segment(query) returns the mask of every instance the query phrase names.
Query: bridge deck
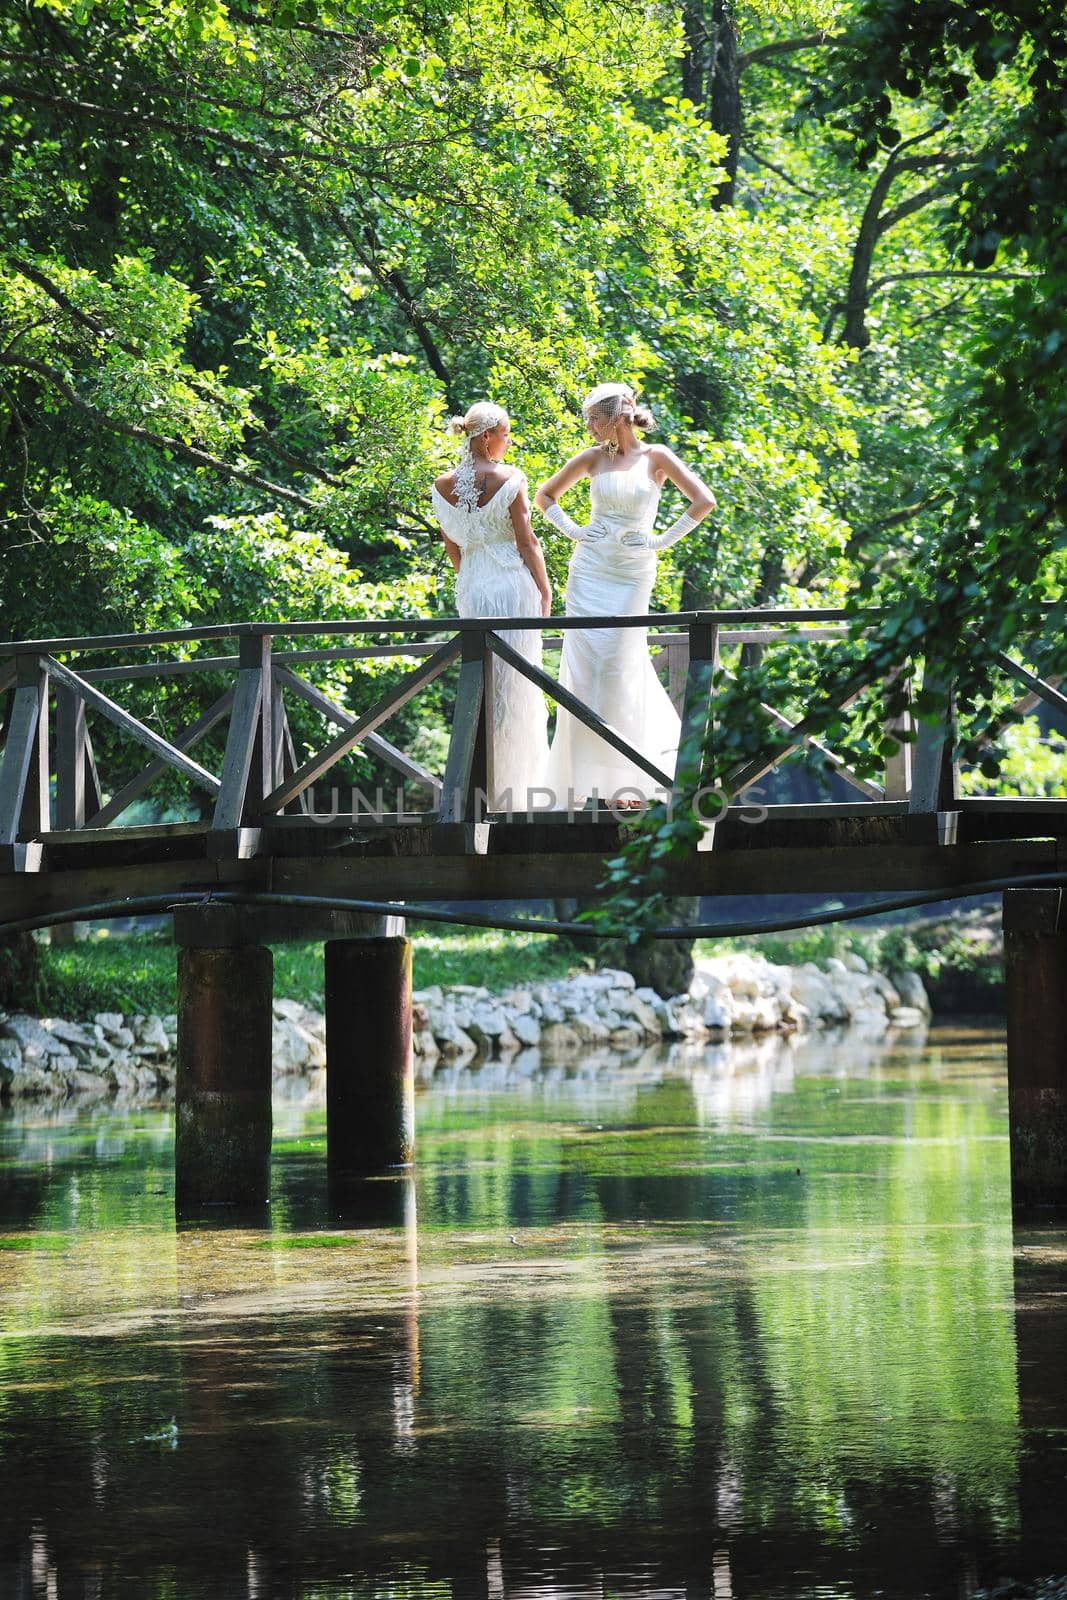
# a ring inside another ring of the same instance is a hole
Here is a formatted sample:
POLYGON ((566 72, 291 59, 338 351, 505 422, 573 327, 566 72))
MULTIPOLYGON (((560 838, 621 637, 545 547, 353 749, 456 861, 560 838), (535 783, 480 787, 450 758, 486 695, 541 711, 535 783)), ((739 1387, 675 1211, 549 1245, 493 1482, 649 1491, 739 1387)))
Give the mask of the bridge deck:
MULTIPOLYGON (((542 628, 547 641, 572 627, 646 627, 687 736, 703 741, 714 735, 717 694, 743 667, 742 646, 805 651, 856 646, 843 612, 708 612, 644 618, 450 619, 243 624, 163 633, 0 643, 0 921, 68 912, 85 903, 223 889, 404 901, 535 898, 594 894, 628 829, 609 809, 508 818, 486 809, 493 789, 493 681, 501 663, 523 673, 658 783, 662 775, 592 710, 510 648, 507 635, 517 626, 542 628), (315 788, 356 751, 411 788, 425 814, 342 814, 324 813, 315 788), (454 710, 450 750, 439 774, 381 735, 382 725, 431 686, 454 710), (148 827, 126 825, 131 810, 161 778, 184 785, 187 821, 148 827), (353 677, 335 700, 301 673, 332 673, 340 662, 353 677), (190 719, 180 732, 162 735, 178 705, 190 719), (236 643, 238 654, 206 654, 225 639, 236 643)), ((721 779, 732 803, 690 856, 667 869, 669 893, 700 896, 906 891, 1056 871, 1065 864, 1067 801, 965 796, 956 760, 951 695, 940 723, 914 722, 909 707, 861 675, 840 706, 867 693, 890 738, 882 782, 860 774, 848 750, 831 750, 812 736, 803 716, 766 705, 767 748, 721 779), (764 806, 758 785, 785 760, 807 752, 851 800, 764 806)), ((997 668, 1013 688, 989 734, 1041 703, 1062 716, 1067 697, 1030 667, 1003 654, 997 668)), ((917 664, 907 663, 893 681, 909 684, 917 664)))

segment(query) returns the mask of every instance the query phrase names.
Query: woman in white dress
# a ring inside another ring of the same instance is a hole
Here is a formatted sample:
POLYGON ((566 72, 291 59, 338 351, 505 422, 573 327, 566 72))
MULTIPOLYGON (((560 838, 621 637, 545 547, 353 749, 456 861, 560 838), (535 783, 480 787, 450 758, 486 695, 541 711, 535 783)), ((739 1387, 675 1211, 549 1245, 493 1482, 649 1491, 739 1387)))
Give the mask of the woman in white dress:
MULTIPOLYGON (((651 414, 624 384, 603 384, 592 391, 583 402, 583 415, 596 443, 575 456, 539 488, 534 501, 547 519, 578 544, 570 563, 566 595, 566 615, 647 615, 656 571, 656 551, 668 548, 696 526, 716 505, 712 491, 666 447, 645 445, 637 435, 655 425, 651 414), (658 537, 653 531, 662 486, 668 480, 689 500, 688 510, 658 537), (577 526, 557 502, 566 490, 585 477, 590 479, 591 521, 577 526)), ((673 776, 680 731, 679 718, 653 667, 644 628, 603 628, 565 631, 560 681, 666 775, 673 776)), ((594 796, 622 807, 639 806, 657 790, 653 779, 561 707, 545 779, 560 809, 594 796)))
MULTIPOLYGON (((449 432, 463 440, 458 468, 437 478, 432 489, 432 504, 450 560, 456 572, 456 604, 460 617, 550 616, 552 596, 541 546, 532 529, 526 477, 520 470, 502 464, 510 443, 510 422, 506 411, 491 402, 478 402, 462 417, 451 418, 449 432)), ((530 792, 544 785, 548 750, 546 705, 542 691, 513 668, 493 662, 493 766, 490 805, 493 810, 528 811, 536 801, 530 792)), ((539 668, 542 662, 542 636, 539 630, 508 630, 503 636, 514 649, 539 668)))

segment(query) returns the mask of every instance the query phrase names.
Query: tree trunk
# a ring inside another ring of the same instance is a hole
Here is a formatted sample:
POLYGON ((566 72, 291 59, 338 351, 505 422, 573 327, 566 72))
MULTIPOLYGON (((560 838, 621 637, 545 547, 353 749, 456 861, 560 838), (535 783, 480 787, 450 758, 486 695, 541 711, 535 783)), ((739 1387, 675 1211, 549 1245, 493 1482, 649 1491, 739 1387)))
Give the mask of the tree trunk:
POLYGON ((708 10, 696 0, 688 0, 682 14, 687 47, 682 66, 682 83, 684 94, 703 110, 715 131, 725 136, 728 142, 723 164, 728 178, 714 196, 713 205, 717 210, 734 203, 742 123, 742 112, 737 32, 731 0, 713 0, 708 10))
MULTIPOLYGON (((591 940, 574 937, 568 941, 583 953, 592 957, 597 967, 627 971, 632 975, 637 987, 650 987, 665 998, 687 991, 693 972, 693 940, 652 940, 641 946, 629 945, 620 939, 591 940)), ((699 913, 699 900, 693 897, 680 897, 667 901, 667 919, 678 924, 695 921, 699 913)), ((580 912, 593 907, 597 902, 591 899, 555 899, 552 904, 558 920, 571 921, 580 912)))
POLYGON ((29 932, 10 936, 0 936, 0 1009, 12 1011, 33 1011, 37 1004, 40 992, 40 974, 37 942, 29 932))

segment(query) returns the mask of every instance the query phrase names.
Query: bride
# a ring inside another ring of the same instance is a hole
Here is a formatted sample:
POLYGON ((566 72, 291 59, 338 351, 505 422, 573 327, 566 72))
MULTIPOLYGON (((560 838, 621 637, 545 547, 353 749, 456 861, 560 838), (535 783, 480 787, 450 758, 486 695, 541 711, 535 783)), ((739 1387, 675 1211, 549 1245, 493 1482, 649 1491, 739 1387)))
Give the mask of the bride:
MULTIPOLYGON (((502 464, 510 443, 510 420, 503 408, 483 400, 449 423, 450 434, 463 440, 457 469, 436 478, 431 500, 456 577, 456 604, 460 617, 550 616, 552 594, 541 547, 532 527, 525 474, 502 464)), ((548 752, 546 704, 541 690, 512 667, 493 662, 493 757, 489 804, 493 810, 530 810, 533 791, 543 784, 548 752)), ((512 647, 539 668, 542 660, 542 636, 539 630, 508 630, 504 636, 512 647)))
MULTIPOLYGON (((655 426, 651 414, 624 384, 608 383, 593 389, 582 404, 583 415, 596 444, 576 455, 538 489, 534 501, 547 519, 578 544, 570 563, 566 595, 566 615, 646 615, 656 572, 656 551, 668 548, 696 526, 717 505, 709 488, 665 447, 644 445, 637 435, 655 426), (659 536, 652 534, 662 486, 668 480, 690 501, 687 510, 659 536), (589 525, 577 526, 557 502, 566 490, 585 477, 590 478, 591 518, 589 525)), ((652 666, 645 628, 598 628, 565 631, 560 681, 658 768, 673 775, 681 721, 652 666)), ((655 791, 654 779, 560 707, 545 782, 554 791, 557 806, 590 797, 612 800, 619 806, 639 805, 655 791)))

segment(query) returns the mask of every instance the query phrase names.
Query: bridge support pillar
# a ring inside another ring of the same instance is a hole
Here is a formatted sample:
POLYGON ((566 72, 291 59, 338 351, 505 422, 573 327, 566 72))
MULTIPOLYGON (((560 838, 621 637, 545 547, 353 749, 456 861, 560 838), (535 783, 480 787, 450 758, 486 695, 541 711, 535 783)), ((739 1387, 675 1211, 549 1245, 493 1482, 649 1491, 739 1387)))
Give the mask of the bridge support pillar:
POLYGON ((365 1190, 366 1179, 401 1175, 414 1158, 414 1084, 412 1042, 412 948, 406 937, 382 936, 327 941, 325 948, 325 994, 327 1073, 327 1153, 329 1189, 335 1200, 365 1190))
POLYGON ((273 958, 270 949, 247 941, 225 907, 175 917, 178 952, 178 1030, 175 1141, 175 1205, 179 1217, 198 1214, 207 1208, 236 1207, 253 1212, 269 1203, 272 1114, 272 994, 273 958))
POLYGON ((1067 1207, 1067 903, 1059 889, 1006 890, 1003 897, 1008 1049, 1010 1141, 1013 1213, 1028 1215, 1043 1207, 1067 1207))

